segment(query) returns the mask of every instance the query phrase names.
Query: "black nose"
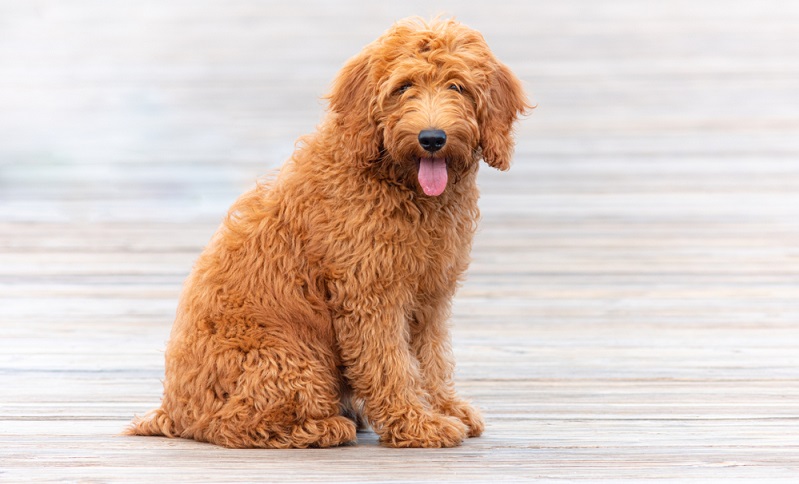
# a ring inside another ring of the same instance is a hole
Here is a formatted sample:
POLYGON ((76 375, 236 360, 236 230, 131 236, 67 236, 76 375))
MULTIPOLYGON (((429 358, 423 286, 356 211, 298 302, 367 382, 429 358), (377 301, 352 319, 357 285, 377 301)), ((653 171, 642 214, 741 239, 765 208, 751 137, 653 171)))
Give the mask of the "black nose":
POLYGON ((441 149, 446 144, 446 133, 442 130, 423 130, 419 133, 418 140, 421 146, 427 151, 432 153, 441 149))

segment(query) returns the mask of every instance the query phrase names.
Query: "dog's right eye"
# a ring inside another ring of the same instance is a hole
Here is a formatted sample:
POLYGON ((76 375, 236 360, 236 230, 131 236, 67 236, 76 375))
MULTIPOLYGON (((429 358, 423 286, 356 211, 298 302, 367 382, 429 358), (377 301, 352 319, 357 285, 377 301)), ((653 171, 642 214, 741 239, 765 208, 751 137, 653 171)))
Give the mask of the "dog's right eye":
POLYGON ((405 83, 395 90, 395 94, 399 95, 400 94, 401 94, 408 90, 413 85, 410 83, 405 83))

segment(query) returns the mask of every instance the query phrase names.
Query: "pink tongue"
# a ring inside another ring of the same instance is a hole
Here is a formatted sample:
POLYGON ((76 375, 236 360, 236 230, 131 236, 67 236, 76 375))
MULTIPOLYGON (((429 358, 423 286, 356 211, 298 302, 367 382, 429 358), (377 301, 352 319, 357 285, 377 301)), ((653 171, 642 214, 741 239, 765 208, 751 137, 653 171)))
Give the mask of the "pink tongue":
POLYGON ((418 176, 418 180, 425 194, 432 196, 438 196, 445 190, 448 178, 445 158, 421 157, 418 176))

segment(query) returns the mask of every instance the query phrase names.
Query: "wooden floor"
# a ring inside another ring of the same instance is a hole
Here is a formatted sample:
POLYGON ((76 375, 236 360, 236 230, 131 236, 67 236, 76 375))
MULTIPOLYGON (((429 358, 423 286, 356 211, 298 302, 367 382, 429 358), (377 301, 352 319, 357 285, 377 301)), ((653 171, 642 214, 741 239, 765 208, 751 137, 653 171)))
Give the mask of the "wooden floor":
POLYGON ((461 481, 709 479, 796 482, 799 474, 799 3, 771 1, 590 1, 330 2, 51 0, 0 0, 0 481, 419 482, 461 481), (480 172, 483 219, 468 280, 456 298, 452 322, 460 391, 485 410, 486 435, 446 450, 396 450, 379 447, 373 433, 360 434, 358 446, 310 451, 234 451, 188 441, 117 436, 130 418, 159 404, 164 350, 182 280, 234 198, 289 155, 296 137, 312 130, 324 111, 322 97, 341 63, 400 17, 448 12, 482 31, 497 54, 521 76, 539 109, 519 126, 516 162, 510 173, 480 172))

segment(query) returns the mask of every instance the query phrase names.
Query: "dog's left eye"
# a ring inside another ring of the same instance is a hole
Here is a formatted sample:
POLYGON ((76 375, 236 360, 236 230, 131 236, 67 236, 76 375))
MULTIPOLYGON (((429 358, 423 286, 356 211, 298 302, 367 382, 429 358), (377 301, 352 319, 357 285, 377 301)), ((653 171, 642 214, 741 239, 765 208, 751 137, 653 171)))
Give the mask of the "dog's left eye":
POLYGON ((452 83, 448 88, 449 90, 453 90, 459 93, 463 93, 463 89, 460 85, 452 83))
POLYGON ((401 94, 403 93, 412 87, 412 84, 410 83, 405 83, 395 90, 395 94, 401 94))

